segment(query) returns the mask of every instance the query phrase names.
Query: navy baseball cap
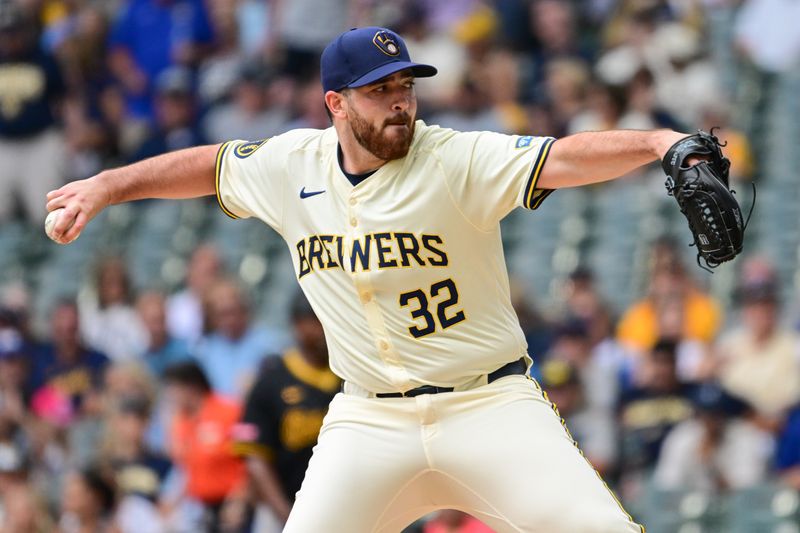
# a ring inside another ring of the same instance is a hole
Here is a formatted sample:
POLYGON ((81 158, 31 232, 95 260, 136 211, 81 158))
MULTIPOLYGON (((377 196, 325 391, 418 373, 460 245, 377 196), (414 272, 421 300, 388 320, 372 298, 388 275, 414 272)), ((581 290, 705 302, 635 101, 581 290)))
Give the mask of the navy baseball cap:
POLYGON ((710 381, 697 384, 691 391, 689 395, 691 401, 698 412, 724 415, 731 416, 738 416, 747 411, 748 407, 747 403, 725 391, 720 384, 710 381))
POLYGON ((403 39, 393 31, 380 27, 353 28, 341 34, 326 47, 321 56, 321 78, 324 91, 335 91, 367 85, 401 70, 411 69, 415 77, 431 77, 437 73, 437 69, 430 65, 420 64, 412 62, 403 39))

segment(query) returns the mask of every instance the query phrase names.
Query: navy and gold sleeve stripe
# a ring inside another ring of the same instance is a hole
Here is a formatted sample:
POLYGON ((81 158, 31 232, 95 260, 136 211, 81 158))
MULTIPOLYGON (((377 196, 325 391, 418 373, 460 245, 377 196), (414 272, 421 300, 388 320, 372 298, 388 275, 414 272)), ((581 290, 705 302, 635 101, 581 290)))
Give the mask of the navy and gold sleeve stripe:
POLYGON ((548 195, 549 196, 553 191, 548 189, 537 189, 536 186, 543 167, 549 154, 552 145, 556 140, 553 138, 548 138, 543 143, 540 149, 531 171, 531 174, 525 188, 523 206, 528 209, 537 209, 548 195))
POLYGON ((218 203, 224 213, 231 218, 238 219, 239 217, 234 214, 225 206, 220 193, 220 183, 222 168, 222 164, 226 153, 232 142, 231 140, 222 144, 217 154, 215 168, 215 190, 218 203))

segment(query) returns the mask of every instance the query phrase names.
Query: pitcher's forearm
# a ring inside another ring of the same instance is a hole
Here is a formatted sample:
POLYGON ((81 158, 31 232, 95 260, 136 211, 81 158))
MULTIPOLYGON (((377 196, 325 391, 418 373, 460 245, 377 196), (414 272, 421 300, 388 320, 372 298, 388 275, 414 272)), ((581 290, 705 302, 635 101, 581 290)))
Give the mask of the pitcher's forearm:
POLYGON ((127 166, 102 172, 94 177, 69 183, 47 194, 47 211, 62 209, 53 226, 51 237, 58 242, 67 243, 75 239, 89 221, 107 206, 128 201, 150 198, 175 199, 198 197, 215 193, 216 161, 219 146, 201 146, 166 154, 127 166))
POLYGON ((687 135, 669 130, 639 131, 633 130, 616 130, 597 132, 583 132, 559 139, 553 144, 539 179, 537 186, 544 189, 552 189, 578 186, 610 180, 624 175, 641 166, 660 159, 673 144, 687 135))
POLYGON ((105 171, 92 178, 106 192, 109 204, 116 204, 134 200, 149 198, 180 199, 215 194, 215 174, 218 145, 190 148, 158 156, 127 166, 105 171))

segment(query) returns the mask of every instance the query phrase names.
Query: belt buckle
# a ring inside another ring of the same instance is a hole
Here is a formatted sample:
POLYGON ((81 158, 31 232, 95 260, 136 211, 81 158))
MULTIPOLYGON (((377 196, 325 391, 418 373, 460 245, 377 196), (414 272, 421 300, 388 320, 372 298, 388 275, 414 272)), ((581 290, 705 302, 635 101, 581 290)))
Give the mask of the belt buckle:
POLYGON ((427 385, 423 385, 414 389, 412 389, 403 393, 403 397, 409 398, 418 396, 424 394, 433 394, 438 393, 438 387, 434 386, 427 385))
POLYGON ((421 386, 402 393, 402 397, 407 398, 414 397, 425 394, 435 394, 447 392, 452 392, 453 388, 448 387, 444 387, 429 385, 423 385, 421 386))

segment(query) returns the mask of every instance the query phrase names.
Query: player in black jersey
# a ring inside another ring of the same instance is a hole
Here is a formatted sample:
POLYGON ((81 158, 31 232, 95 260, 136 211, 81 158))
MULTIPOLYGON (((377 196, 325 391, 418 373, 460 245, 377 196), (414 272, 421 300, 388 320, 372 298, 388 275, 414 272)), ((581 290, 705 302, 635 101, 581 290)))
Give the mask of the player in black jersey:
POLYGON ((328 369, 328 353, 323 328, 304 296, 299 294, 290 310, 297 348, 290 349, 280 357, 267 357, 247 398, 242 423, 236 428, 237 451, 247 459, 247 469, 255 490, 260 507, 268 507, 274 520, 266 517, 263 509, 256 515, 267 523, 257 524, 257 531, 266 531, 284 525, 296 494, 300 487, 330 401, 340 389, 340 380, 328 369), (266 524, 271 521, 278 522, 271 527, 266 524))

